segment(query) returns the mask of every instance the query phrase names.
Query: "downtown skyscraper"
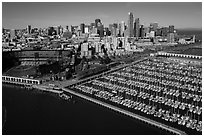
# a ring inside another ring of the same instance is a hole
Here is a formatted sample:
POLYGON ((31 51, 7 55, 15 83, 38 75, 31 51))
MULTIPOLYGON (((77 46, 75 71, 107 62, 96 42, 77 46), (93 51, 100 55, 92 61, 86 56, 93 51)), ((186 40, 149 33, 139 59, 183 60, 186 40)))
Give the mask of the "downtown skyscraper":
POLYGON ((140 18, 136 18, 134 24, 134 37, 139 37, 140 28, 139 19, 140 18))
POLYGON ((133 19, 134 21, 133 13, 129 12, 128 15, 128 25, 127 32, 128 30, 127 35, 129 37, 133 37, 134 36, 133 33, 134 35, 133 24, 133 19))

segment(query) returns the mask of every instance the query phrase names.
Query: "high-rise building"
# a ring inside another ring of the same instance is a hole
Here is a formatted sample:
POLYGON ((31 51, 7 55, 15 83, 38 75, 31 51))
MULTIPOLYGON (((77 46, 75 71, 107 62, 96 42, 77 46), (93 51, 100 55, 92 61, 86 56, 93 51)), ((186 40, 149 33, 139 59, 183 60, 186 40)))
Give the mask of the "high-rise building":
POLYGON ((156 36, 162 36, 162 29, 161 28, 157 28, 156 32, 156 36))
POLYGON ((30 34, 31 34, 31 25, 28 25, 27 28, 27 33, 30 34))
MULTIPOLYGON (((149 31, 150 28, 149 27, 145 27, 144 29, 144 33, 145 37, 149 37, 150 32, 149 31)), ((140 36, 140 35, 141 34, 137 35, 140 36)))
POLYGON ((152 38, 155 37, 155 31, 150 31, 149 36, 150 37, 152 38))
POLYGON ((89 33, 90 31, 90 26, 86 25, 84 29, 85 34, 86 33, 89 33))
POLYGON ((107 27, 103 30, 105 31, 105 36, 110 36, 111 34, 111 33, 107 27))
POLYGON ((15 29, 11 29, 10 32, 10 38, 11 40, 15 39, 16 35, 16 30, 15 29))
POLYGON ((155 33, 158 27, 158 23, 150 23, 150 31, 155 31, 155 33))
POLYGON ((117 23, 113 23, 113 27, 116 28, 118 28, 118 24, 117 23))
POLYGON ((167 42, 170 43, 174 43, 175 41, 175 34, 173 33, 168 33, 167 36, 167 42))
POLYGON ((113 34, 114 29, 113 24, 109 24, 109 30, 111 34, 112 36, 113 34))
POLYGON ((144 30, 144 25, 141 25, 140 28, 140 37, 143 38, 144 38, 145 35, 144 30))
POLYGON ((168 27, 165 27, 161 28, 162 37, 163 36, 167 36, 168 31, 168 27))
POLYGON ((174 25, 170 25, 169 28, 169 33, 174 33, 174 25))
POLYGON ((104 27, 101 23, 101 25, 97 27, 97 34, 99 34, 99 37, 103 37, 104 35, 104 27))
POLYGON ((98 27, 98 23, 101 23, 101 20, 99 19, 95 19, 95 27, 97 28, 98 27))
POLYGON ((71 25, 71 32, 74 33, 74 26, 71 25))
POLYGON ((54 27, 49 27, 47 31, 48 31, 48 35, 51 36, 54 34, 55 34, 56 30, 55 32, 54 27))
POLYGON ((139 30, 140 32, 139 23, 139 18, 136 18, 134 24, 134 37, 139 37, 139 30))
POLYGON ((57 26, 56 29, 57 35, 60 35, 61 33, 61 26, 57 26))
POLYGON ((121 36, 124 36, 125 30, 125 22, 123 20, 121 23, 121 36))
POLYGON ((133 13, 129 12, 128 15, 128 37, 133 37, 133 22, 134 16, 133 18, 133 13))
POLYGON ((66 29, 68 32, 69 30, 69 26, 67 24, 66 29))
POLYGON ((80 24, 80 29, 82 33, 85 33, 85 24, 83 23, 80 24))

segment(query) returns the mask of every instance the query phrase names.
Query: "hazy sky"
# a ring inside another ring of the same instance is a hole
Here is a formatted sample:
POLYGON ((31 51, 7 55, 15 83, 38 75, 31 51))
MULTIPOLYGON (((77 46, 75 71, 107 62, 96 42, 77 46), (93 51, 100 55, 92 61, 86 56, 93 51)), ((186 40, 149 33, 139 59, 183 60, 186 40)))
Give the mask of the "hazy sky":
POLYGON ((11 28, 15 29, 20 28, 25 28, 29 24, 33 27, 44 27, 60 25, 64 26, 67 25, 78 25, 81 23, 89 24, 97 18, 101 19, 103 24, 106 26, 111 23, 124 21, 127 23, 128 16, 128 12, 133 12, 134 18, 139 17, 141 23, 147 26, 152 22, 158 22, 160 26, 175 25, 175 28, 202 28, 202 3, 200 2, 191 3, 189 2, 185 3, 181 2, 181 3, 174 2, 170 3, 152 2, 153 3, 147 2, 141 3, 137 2, 133 3, 123 3, 125 2, 111 3, 107 2, 101 3, 82 2, 74 3, 69 2, 65 3, 60 3, 55 2, 49 3, 39 3, 41 2, 33 3, 29 2, 25 3, 20 2, 16 3, 12 2, 2 2, 2 24, 4 28, 11 28))

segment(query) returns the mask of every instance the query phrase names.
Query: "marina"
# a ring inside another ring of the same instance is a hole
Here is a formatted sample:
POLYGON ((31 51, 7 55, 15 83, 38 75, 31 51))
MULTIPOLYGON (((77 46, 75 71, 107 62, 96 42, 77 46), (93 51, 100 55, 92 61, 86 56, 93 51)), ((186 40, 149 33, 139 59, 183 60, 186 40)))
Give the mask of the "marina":
POLYGON ((8 135, 202 135, 202 2, 110 2, 85 2, 2 2, 2 104, 2 135, 8 135))

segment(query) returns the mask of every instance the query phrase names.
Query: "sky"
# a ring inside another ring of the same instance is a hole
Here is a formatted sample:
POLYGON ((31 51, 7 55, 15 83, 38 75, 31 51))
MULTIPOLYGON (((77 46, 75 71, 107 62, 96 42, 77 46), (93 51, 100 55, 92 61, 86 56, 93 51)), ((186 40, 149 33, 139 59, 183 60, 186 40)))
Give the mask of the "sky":
POLYGON ((119 23, 124 20, 127 24, 128 16, 128 12, 132 12, 135 18, 140 18, 140 23, 146 25, 144 26, 149 26, 150 23, 157 22, 161 26, 165 26, 174 25, 176 29, 183 28, 202 28, 202 2, 163 2, 132 2, 128 3, 122 2, 103 2, 64 2, 42 2, 23 2, 25 3, 19 2, 16 3, 12 2, 2 2, 2 25, 4 28, 15 29, 19 29, 26 28, 27 25, 31 25, 33 27, 41 28, 60 25, 64 27, 67 25, 78 25, 81 23, 89 24, 93 22, 98 18, 101 19, 102 23, 106 26, 113 23, 119 23))

